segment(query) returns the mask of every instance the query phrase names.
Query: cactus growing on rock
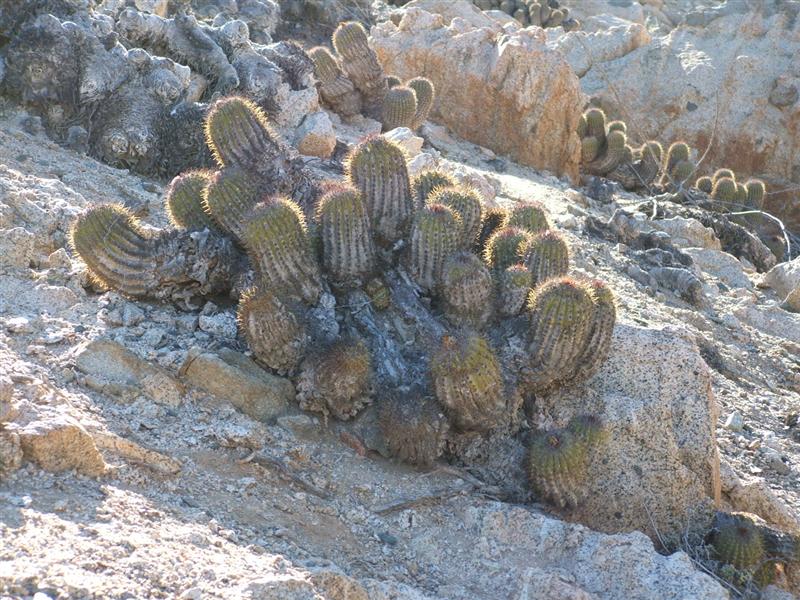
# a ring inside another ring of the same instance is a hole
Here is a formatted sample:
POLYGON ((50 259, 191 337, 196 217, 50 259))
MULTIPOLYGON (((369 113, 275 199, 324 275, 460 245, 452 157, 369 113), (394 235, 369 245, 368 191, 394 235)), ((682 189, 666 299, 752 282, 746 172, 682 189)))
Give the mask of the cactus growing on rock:
POLYGON ((342 340, 306 358, 303 362, 297 385, 297 398, 302 409, 322 413, 326 416, 331 413, 337 419, 346 420, 354 416, 365 406, 371 402, 372 386, 372 369, 370 353, 365 344, 360 341, 342 340))
POLYGON ((444 262, 441 286, 441 295, 444 305, 445 314, 450 321, 456 324, 467 324, 480 328, 488 320, 491 309, 492 281, 491 275, 486 267, 478 257, 470 252, 461 251, 453 254, 444 262))
POLYGON ((344 285, 362 280, 371 273, 375 266, 375 249, 370 229, 369 219, 361 194, 355 189, 349 186, 340 186, 329 191, 320 199, 317 214, 323 248, 323 265, 333 281, 340 285, 344 285))
POLYGON ((406 393, 402 394, 396 393, 382 399, 378 408, 378 423, 390 455, 410 464, 428 467, 442 455, 449 426, 447 420, 441 412, 441 408, 433 398, 406 393))
POLYGON ((444 188, 440 187, 434 190, 428 197, 428 203, 433 204, 440 204, 450 207, 459 217, 461 224, 461 234, 459 238, 459 244, 461 248, 471 248, 480 231, 482 222, 482 206, 480 196, 474 188, 458 186, 444 188))
POLYGON ((435 100, 435 88, 432 82, 428 79, 424 77, 414 77, 405 84, 410 88, 413 89, 416 95, 417 108, 411 128, 415 130, 420 128, 427 119, 435 100))
POLYGON ((334 32, 332 40, 335 49, 340 58, 341 67, 362 95, 365 110, 368 116, 379 117, 384 98, 388 90, 386 79, 376 54, 369 46, 367 32, 359 22, 342 22, 334 32))
POLYGON ((533 237, 525 243, 521 251, 524 257, 525 264, 532 276, 532 288, 537 286, 552 278, 566 275, 569 269, 569 248, 563 237, 555 231, 547 230, 533 237))
POLYGON ((517 264, 507 267, 500 277, 499 286, 499 291, 498 306, 500 313, 506 316, 514 316, 520 313, 527 301, 533 284, 533 278, 531 272, 522 264, 517 264))
POLYGON ((314 70, 318 83, 318 88, 321 99, 337 113, 345 118, 360 114, 362 106, 361 97, 350 79, 344 75, 335 58, 326 47, 314 47, 308 53, 314 64, 314 70))
POLYGON ((290 200, 279 197, 271 197, 255 206, 249 216, 243 235, 243 240, 256 271, 267 285, 290 294, 298 294, 311 304, 315 304, 321 291, 320 270, 311 250, 304 218, 297 204, 290 200))
POLYGON ((506 408, 502 377, 499 364, 494 352, 487 342, 477 334, 465 333, 455 336, 445 336, 442 340, 440 348, 431 359, 431 374, 437 399, 445 409, 452 424, 461 431, 487 431, 501 424, 506 408))
POLYGON ((167 189, 165 201, 168 215, 173 226, 195 231, 207 228, 211 230, 216 229, 216 224, 209 214, 204 210, 204 192, 211 176, 208 171, 195 170, 185 173, 174 178, 167 189))
POLYGON ((401 127, 413 128, 413 124, 417 110, 417 102, 416 95, 413 89, 401 85, 392 87, 386 94, 383 101, 381 120, 383 127, 383 131, 389 131, 396 128, 401 127))
POLYGON ((288 374, 296 369, 303 357, 307 343, 305 328, 299 316, 273 293, 270 291, 253 288, 244 292, 240 299, 237 316, 240 330, 244 336, 256 360, 279 374, 288 374))
POLYGON ((237 259, 230 241, 209 231, 197 232, 175 229, 156 231, 148 230, 125 208, 120 205, 111 204, 93 207, 77 218, 70 230, 70 245, 87 266, 90 277, 104 286, 133 297, 167 300, 189 303, 193 297, 225 292, 229 289, 237 259))
POLYGON ((421 173, 415 177, 412 183, 412 188, 415 201, 415 210, 418 210, 426 204, 427 200, 433 191, 438 188, 442 188, 453 187, 457 185, 456 180, 446 173, 439 170, 429 170, 421 173))
POLYGON ((587 490, 587 466, 588 462, 587 447, 582 439, 568 429, 553 429, 534 433, 531 440, 529 454, 529 474, 532 485, 539 495, 560 508, 576 508, 584 498, 587 490))
POLYGON ((549 229, 550 225, 544 207, 541 203, 534 201, 524 201, 516 204, 511 208, 504 223, 503 227, 515 227, 523 229, 533 234, 539 233, 549 229))
POLYGON ((594 305, 590 321, 590 328, 587 341, 577 361, 577 366, 574 377, 580 381, 588 379, 594 375, 606 360, 610 352, 614 327, 616 323, 616 305, 613 293, 607 285, 599 280, 592 280, 589 284, 590 291, 594 305))
POLYGON ((484 255, 484 260, 494 275, 498 277, 510 266, 523 261, 524 257, 524 251, 532 237, 530 233, 522 229, 514 227, 505 227, 498 230, 487 240, 484 255))
POLYGON ((402 149, 396 144, 379 135, 367 139, 356 146, 348 157, 346 167, 350 182, 362 193, 377 241, 383 245, 391 245, 400 239, 407 233, 414 210, 414 202, 411 194, 409 178, 405 156, 402 149))
POLYGON ((411 231, 410 239, 409 270, 416 283, 425 290, 434 290, 439 284, 441 280, 442 270, 448 257, 456 251, 459 245, 462 226, 459 218, 453 210, 446 206, 439 204, 433 204, 425 207, 418 212, 411 231))
POLYGON ((748 569, 758 565, 765 557, 764 541, 761 532, 754 522, 745 515, 718 513, 712 537, 712 545, 719 560, 738 569, 748 569))

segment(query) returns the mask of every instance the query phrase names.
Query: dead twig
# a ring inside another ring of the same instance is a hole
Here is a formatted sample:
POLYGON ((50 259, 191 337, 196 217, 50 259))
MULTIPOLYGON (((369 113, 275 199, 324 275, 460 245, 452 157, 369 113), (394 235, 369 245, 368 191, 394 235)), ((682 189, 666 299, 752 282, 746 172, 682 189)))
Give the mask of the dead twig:
POLYGON ((274 471, 284 478, 294 483, 304 491, 325 500, 332 500, 331 494, 313 485, 291 470, 280 460, 269 456, 252 454, 239 462, 251 462, 274 471))

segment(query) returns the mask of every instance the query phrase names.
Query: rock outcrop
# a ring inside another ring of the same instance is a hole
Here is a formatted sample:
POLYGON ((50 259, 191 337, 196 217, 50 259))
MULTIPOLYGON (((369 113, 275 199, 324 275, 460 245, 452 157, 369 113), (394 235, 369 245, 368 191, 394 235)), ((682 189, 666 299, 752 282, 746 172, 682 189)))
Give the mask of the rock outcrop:
POLYGON ((577 78, 562 55, 548 48, 543 30, 536 28, 519 30, 514 26, 507 32, 499 26, 476 28, 460 18, 453 19, 448 26, 442 16, 411 8, 405 11, 398 26, 389 21, 372 28, 372 41, 386 72, 404 78, 420 75, 430 78, 437 90, 437 100, 431 114, 433 120, 444 124, 462 138, 508 156, 519 163, 576 179, 581 147, 576 132, 583 101, 577 78))

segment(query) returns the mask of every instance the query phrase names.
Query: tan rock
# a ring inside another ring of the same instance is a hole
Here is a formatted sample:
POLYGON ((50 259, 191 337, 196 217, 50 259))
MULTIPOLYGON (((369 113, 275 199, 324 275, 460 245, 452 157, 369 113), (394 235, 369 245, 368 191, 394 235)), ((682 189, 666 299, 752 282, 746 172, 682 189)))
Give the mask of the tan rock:
POLYGON ((326 112, 322 111, 307 115, 295 134, 295 146, 301 154, 326 159, 332 155, 336 145, 336 138, 332 123, 326 112))
POLYGON ((40 419, 29 422, 17 430, 24 458, 38 464, 42 469, 53 472, 75 470, 85 475, 96 476, 104 474, 108 468, 99 452, 91 435, 76 421, 67 415, 46 413, 41 415, 40 419))
POLYGON ((5 430, 0 424, 0 480, 21 466, 23 456, 19 436, 16 432, 5 430))
POLYGON ((373 45, 386 71, 405 79, 420 75, 432 80, 438 92, 431 119, 445 125, 462 138, 508 156, 523 164, 577 179, 580 149, 576 129, 584 101, 575 75, 562 54, 548 48, 543 30, 536 28, 523 29, 507 35, 499 28, 475 28, 462 19, 454 19, 448 27, 441 17, 415 8, 408 8, 398 26, 388 21, 372 28, 373 45))
POLYGON ((800 289, 800 257, 777 265, 767 272, 763 279, 764 284, 771 288, 783 299, 790 295, 794 291, 800 289))
POLYGON ((672 218, 649 221, 648 225, 665 232, 670 235, 672 243, 682 248, 693 247, 720 250, 721 246, 720 240, 716 236, 713 229, 703 226, 697 219, 689 219, 681 217, 674 217, 672 218))
POLYGON ((742 263, 732 255, 722 251, 704 248, 687 248, 683 251, 692 257, 695 269, 701 274, 708 274, 719 279, 728 287, 751 289, 753 284, 744 272, 742 263))
MULTIPOLYGON (((442 16, 445 24, 449 24, 454 18, 459 18, 475 27, 489 27, 493 26, 493 16, 481 10, 471 2, 467 0, 413 0, 405 5, 405 9, 419 9, 432 14, 437 14, 442 16)), ((502 13, 508 19, 513 21, 513 17, 502 13)))
POLYGON ((285 412, 289 404, 295 397, 294 387, 288 379, 270 374, 244 355, 227 349, 220 350, 217 355, 194 347, 189 353, 181 371, 187 382, 221 399, 226 400, 251 418, 262 421, 268 421, 285 412))

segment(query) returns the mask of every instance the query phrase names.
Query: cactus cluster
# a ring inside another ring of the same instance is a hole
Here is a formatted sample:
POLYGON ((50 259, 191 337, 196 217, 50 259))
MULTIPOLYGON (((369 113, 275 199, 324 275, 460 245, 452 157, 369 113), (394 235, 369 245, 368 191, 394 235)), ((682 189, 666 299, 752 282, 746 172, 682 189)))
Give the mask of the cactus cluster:
POLYGON ((605 112, 598 108, 590 108, 581 117, 579 122, 578 133, 581 140, 581 159, 585 172, 594 175, 606 176, 625 162, 630 162, 632 156, 628 145, 624 123, 621 128, 618 121, 607 124, 605 112))
POLYGON ((731 169, 720 168, 711 176, 704 176, 697 179, 695 186, 702 191, 710 195, 713 201, 713 208, 719 212, 726 212, 749 209, 756 210, 763 210, 766 188, 763 181, 756 179, 750 179, 744 184, 737 181, 735 173, 731 169))
POLYGON ((352 117, 361 113, 382 122, 384 132, 399 127, 406 127, 417 130, 426 120, 435 100, 435 89, 431 81, 423 77, 415 77, 403 83, 394 76, 386 76, 374 50, 370 46, 367 32, 359 22, 343 22, 333 32, 332 43, 335 53, 322 46, 316 47, 308 52, 313 62, 319 95, 324 104, 343 117, 352 117))
POLYGON ((561 7, 557 0, 472 0, 474 4, 482 10, 500 10, 512 16, 524 26, 534 25, 544 28, 561 26, 566 31, 572 31, 580 29, 580 22, 573 18, 569 17, 569 11, 567 7, 561 7))
MULTIPOLYGON (((600 282, 567 279, 570 252, 564 238, 551 229, 543 206, 533 201, 519 202, 509 210, 487 210, 479 193, 441 172, 424 172, 411 183, 403 150, 384 136, 372 136, 355 145, 347 157, 345 181, 314 185, 322 191, 313 209, 305 212, 282 186, 276 165, 290 166, 279 138, 273 134, 259 108, 239 98, 220 99, 208 113, 208 141, 220 165, 217 172, 190 172, 174 180, 165 201, 175 227, 159 233, 147 229, 122 207, 93 208, 74 223, 72 245, 97 280, 130 296, 171 299, 177 287, 187 294, 208 295, 227 290, 241 275, 243 259, 235 247, 245 250, 254 283, 239 297, 238 320, 241 336, 259 365, 294 380, 299 407, 341 420, 352 419, 377 397, 376 418, 388 452, 409 463, 430 464, 441 455, 446 441, 512 428, 521 393, 539 394, 557 384, 591 376, 607 356, 615 319, 613 294, 600 282), (391 379, 392 364, 382 356, 387 347, 413 363, 412 380, 391 379), (404 324, 416 311, 435 324, 423 332, 404 324), (515 358, 518 345, 502 333, 519 329, 526 342, 521 361, 515 358)), ((579 466, 585 450, 538 463, 532 477, 545 496, 560 504, 574 504, 567 484, 579 475, 557 473, 558 465, 579 466)), ((586 447, 594 426, 589 418, 563 433, 586 447)))

